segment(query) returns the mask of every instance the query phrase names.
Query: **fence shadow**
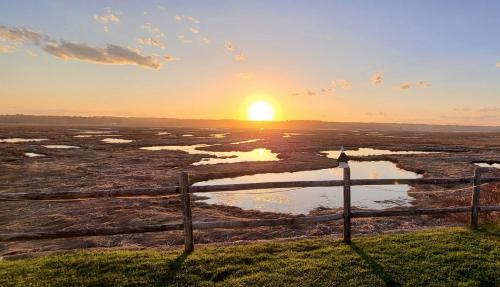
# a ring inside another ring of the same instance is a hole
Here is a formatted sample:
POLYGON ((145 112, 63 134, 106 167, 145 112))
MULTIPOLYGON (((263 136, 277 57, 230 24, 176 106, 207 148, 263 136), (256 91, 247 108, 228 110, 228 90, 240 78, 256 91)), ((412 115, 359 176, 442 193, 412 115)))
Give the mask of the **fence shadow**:
POLYGON ((179 255, 173 260, 167 263, 167 274, 157 283, 165 284, 167 285, 173 282, 181 269, 183 264, 188 257, 190 253, 188 252, 183 252, 179 255))
POLYGON ((386 270, 373 258, 369 255, 359 246, 353 242, 350 245, 353 251, 356 252, 369 267, 372 272, 376 275, 383 280, 386 286, 402 286, 397 282, 396 282, 386 270))

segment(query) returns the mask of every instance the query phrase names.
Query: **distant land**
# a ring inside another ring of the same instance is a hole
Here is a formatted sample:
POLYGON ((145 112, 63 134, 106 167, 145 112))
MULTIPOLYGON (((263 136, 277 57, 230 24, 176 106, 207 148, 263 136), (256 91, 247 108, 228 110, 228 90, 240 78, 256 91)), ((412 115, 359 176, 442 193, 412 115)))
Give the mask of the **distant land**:
POLYGON ((243 128, 259 128, 274 129, 297 130, 352 130, 363 129, 386 130, 411 131, 434 132, 500 132, 500 126, 472 126, 450 125, 413 124, 403 123, 378 123, 356 122, 331 122, 315 120, 300 120, 280 121, 258 122, 239 120, 186 119, 164 118, 132 117, 119 117, 97 116, 93 117, 73 116, 57 116, 27 115, 20 114, 16 115, 0 115, 0 125, 43 125, 66 126, 127 127, 161 127, 184 128, 230 128, 234 129, 243 128))

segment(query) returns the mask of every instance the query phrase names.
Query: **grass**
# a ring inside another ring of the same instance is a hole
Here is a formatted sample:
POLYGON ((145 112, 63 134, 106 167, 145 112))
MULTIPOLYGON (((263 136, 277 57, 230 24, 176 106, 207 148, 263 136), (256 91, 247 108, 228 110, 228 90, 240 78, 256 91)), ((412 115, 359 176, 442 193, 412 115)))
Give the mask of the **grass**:
POLYGON ((337 286, 500 286, 500 224, 482 225, 480 231, 471 231, 466 228, 441 228, 424 231, 390 234, 379 236, 356 238, 350 246, 332 238, 321 238, 293 241, 280 241, 232 246, 199 248, 194 253, 187 255, 177 251, 77 251, 31 259, 0 261, 0 286, 337 286))

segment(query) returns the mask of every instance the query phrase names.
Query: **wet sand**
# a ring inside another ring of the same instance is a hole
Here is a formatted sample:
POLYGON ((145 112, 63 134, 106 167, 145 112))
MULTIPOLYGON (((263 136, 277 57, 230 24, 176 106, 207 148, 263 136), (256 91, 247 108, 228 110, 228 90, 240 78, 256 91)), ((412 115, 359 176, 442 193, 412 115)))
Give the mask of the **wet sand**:
MULTIPOLYGON (((0 138, 20 138, 49 139, 41 142, 0 143, 0 193, 13 192, 144 187, 175 185, 180 171, 189 171, 191 183, 212 179, 270 172, 296 171, 336 167, 336 161, 325 156, 321 151, 338 149, 343 145, 348 149, 362 147, 397 150, 441 151, 433 154, 382 155, 354 158, 358 160, 386 160, 396 163, 398 167, 421 174, 425 177, 451 177, 472 176, 475 162, 500 162, 500 133, 449 133, 346 130, 312 131, 258 130, 226 130, 165 128, 159 129, 114 127, 110 129, 91 127, 24 127, 2 126, 0 130, 0 138), (259 148, 266 148, 278 154, 279 161, 263 162, 249 162, 209 165, 190 165, 211 155, 193 154, 173 150, 153 151, 141 150, 140 147, 160 145, 191 145, 196 144, 218 144, 203 149, 214 151, 249 151, 259 148), (116 136, 132 142, 106 143, 102 139, 116 136), (66 145, 80 147, 72 149, 50 149, 42 145, 66 145), (43 157, 27 157, 25 153, 43 154, 43 157), (252 139, 263 139, 258 141, 234 144, 252 139), (91 137, 74 137, 90 133, 91 137), (217 137, 212 134, 226 134, 217 137)), ((160 198, 104 198, 65 202, 31 201, 1 202, 0 207, 0 233, 73 229, 127 225, 155 224, 179 221, 181 217, 180 203, 177 196, 160 198)), ((79 248, 106 247, 140 248, 147 247, 163 248, 182 244, 181 232, 164 232, 127 235, 22 242, 0 243, 0 256, 20 254, 28 252, 79 248)), ((237 229, 195 231, 196 243, 205 243, 335 234, 342 232, 340 221, 325 224, 237 229)), ((467 222, 468 214, 461 215, 358 219, 353 221, 353 234, 366 234, 439 225, 460 224, 467 222)), ((244 210, 235 207, 206 204, 193 199, 193 219, 201 221, 291 217, 290 215, 244 210)), ((470 204, 470 191, 429 193, 421 191, 444 190, 438 186, 414 186, 410 191, 415 207, 438 207, 470 204)), ((500 184, 488 184, 482 188, 481 205, 496 205, 500 203, 500 184)), ((500 169, 485 169, 484 176, 500 176, 500 169)), ((325 214, 337 211, 325 208, 314 210, 312 214, 325 214)), ((490 220, 498 217, 498 212, 481 216, 490 220)))

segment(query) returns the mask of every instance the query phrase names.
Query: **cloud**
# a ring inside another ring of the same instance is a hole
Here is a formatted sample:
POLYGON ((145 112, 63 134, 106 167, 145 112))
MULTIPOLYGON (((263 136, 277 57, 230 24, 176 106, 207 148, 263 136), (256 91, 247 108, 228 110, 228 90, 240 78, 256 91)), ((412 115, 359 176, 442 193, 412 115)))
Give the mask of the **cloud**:
POLYGON ((225 42, 224 46, 226 50, 232 52, 233 50, 234 52, 236 48, 235 46, 231 41, 226 41, 228 42, 225 42))
POLYGON ((28 43, 38 45, 45 41, 49 41, 50 39, 49 37, 40 33, 24 28, 0 26, 0 40, 7 41, 11 42, 15 44, 21 44, 28 43))
POLYGON ((166 35, 157 27, 153 26, 150 22, 145 22, 141 27, 141 29, 145 30, 155 37, 158 38, 162 38, 166 35))
POLYGON ((10 53, 14 51, 15 51, 16 47, 11 45, 6 45, 0 44, 0 53, 10 53))
POLYGON ((500 61, 496 63, 496 67, 499 67, 500 69, 500 61))
POLYGON ((156 69, 160 69, 162 64, 153 57, 143 55, 138 51, 125 47, 112 44, 108 44, 105 48, 91 46, 85 43, 76 43, 63 40, 56 41, 46 35, 23 28, 10 27, 0 26, 0 40, 8 41, 17 45, 22 44, 30 44, 41 47, 44 51, 58 58, 66 60, 79 60, 102 64, 106 64, 123 65, 127 64, 136 65, 147 68, 156 69))
POLYGON ((207 37, 201 37, 200 40, 202 43, 207 44, 207 45, 211 43, 211 40, 207 37))
POLYGON ((394 88, 398 90, 403 90, 410 89, 412 85, 411 84, 410 82, 405 82, 401 84, 394 88))
POLYGON ((313 91, 309 90, 308 90, 304 93, 308 96, 313 96, 317 94, 313 91))
POLYGON ((243 53, 239 53, 235 55, 234 58, 236 61, 245 61, 246 58, 244 54, 243 53))
POLYGON ((418 88, 427 88, 432 86, 431 84, 423 81, 418 81, 417 83, 416 81, 415 87, 418 88))
POLYGON ((185 19, 193 23, 198 24, 201 22, 197 19, 191 16, 181 15, 175 15, 175 20, 178 21, 183 21, 181 20, 185 19))
POLYGON ((119 18, 120 13, 118 12, 108 12, 101 15, 100 15, 95 14, 93 19, 100 23, 104 24, 113 23, 119 23, 120 21, 120 16, 119 18))
POLYGON ((383 77, 382 73, 378 72, 377 72, 373 74, 371 78, 371 83, 374 85, 379 85, 383 84, 383 77))
POLYGON ((180 60, 180 59, 174 56, 166 54, 165 56, 164 54, 163 58, 165 59, 165 61, 169 62, 176 61, 180 60))
POLYGON ((331 85, 333 89, 339 88, 344 89, 350 89, 352 87, 352 83, 349 81, 344 79, 341 79, 337 80, 333 80, 331 81, 331 85))
POLYGON ((152 46, 157 47, 161 49, 165 49, 166 47, 166 46, 161 40, 150 38, 137 38, 136 40, 140 45, 147 46, 152 46))
POLYGON ((197 28, 190 27, 189 29, 191 32, 196 34, 199 33, 199 29, 195 29, 197 28))
POLYGON ((159 69, 163 65, 150 56, 144 56, 137 52, 131 49, 117 45, 108 45, 104 48, 90 46, 84 43, 77 43, 62 41, 60 43, 54 44, 49 44, 43 47, 46 52, 56 57, 66 60, 79 60, 102 64, 111 64, 118 65, 131 64, 153 69, 159 69))

